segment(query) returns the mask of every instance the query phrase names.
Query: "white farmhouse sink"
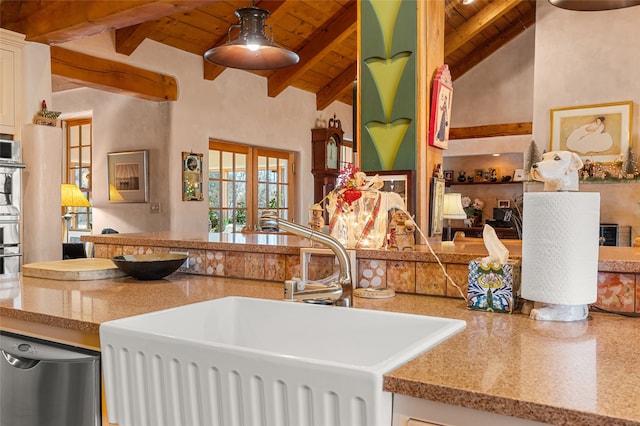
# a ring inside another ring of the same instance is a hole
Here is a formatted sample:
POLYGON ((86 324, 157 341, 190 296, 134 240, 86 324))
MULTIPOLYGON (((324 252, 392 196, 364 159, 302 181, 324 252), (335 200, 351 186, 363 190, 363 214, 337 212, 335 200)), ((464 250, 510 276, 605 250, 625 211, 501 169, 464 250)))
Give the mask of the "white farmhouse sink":
POLYGON ((391 394, 382 390, 382 375, 464 328, 465 321, 359 309, 237 297, 219 299, 107 322, 100 327, 103 364, 109 421, 124 426, 237 426, 296 426, 315 425, 370 426, 391 424, 391 394))

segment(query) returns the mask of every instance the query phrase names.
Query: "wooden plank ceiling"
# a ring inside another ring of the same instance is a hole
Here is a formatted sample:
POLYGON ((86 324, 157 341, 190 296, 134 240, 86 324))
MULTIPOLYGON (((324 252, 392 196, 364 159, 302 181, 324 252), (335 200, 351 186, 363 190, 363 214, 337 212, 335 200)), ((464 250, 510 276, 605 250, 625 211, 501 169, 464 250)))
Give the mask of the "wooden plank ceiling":
MULTIPOLYGON (((27 1, 5 0, 0 3, 0 27, 26 34, 27 40, 54 45, 106 31, 115 31, 115 50, 128 56, 147 38, 201 56, 207 49, 226 43, 228 26, 238 23, 234 10, 251 5, 250 1, 212 0, 48 1, 27 1)), ((272 27, 275 41, 282 46, 298 53, 301 59, 298 65, 280 70, 255 72, 268 78, 268 96, 276 96, 289 86, 315 93, 319 110, 336 100, 352 105, 352 83, 356 77, 357 39, 356 29, 357 11, 357 0, 256 0, 255 5, 270 11, 271 15, 266 23, 272 27)), ((454 80, 459 77, 535 23, 535 0, 476 0, 465 6, 461 0, 445 0, 446 10, 445 61, 450 67, 454 80)), ((203 78, 213 80, 225 69, 203 61, 203 78)), ((63 90, 83 83, 58 75, 54 82, 55 90, 63 90)))

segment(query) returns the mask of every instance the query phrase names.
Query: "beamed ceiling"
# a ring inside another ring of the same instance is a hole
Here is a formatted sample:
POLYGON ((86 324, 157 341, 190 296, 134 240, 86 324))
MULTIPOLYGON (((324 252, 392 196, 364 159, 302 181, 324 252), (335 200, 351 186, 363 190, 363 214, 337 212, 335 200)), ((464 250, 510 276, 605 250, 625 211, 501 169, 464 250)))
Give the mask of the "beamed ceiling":
MULTIPOLYGON (((207 49, 226 43, 228 26, 238 23, 234 10, 251 5, 249 1, 202 0, 66 1, 23 1, 3 0, 0 5, 0 26, 24 34, 29 41, 54 45, 108 31, 115 31, 115 51, 130 56, 146 38, 201 56, 207 49)), ((318 109, 324 109, 335 99, 352 106, 352 84, 357 74, 357 1, 351 0, 255 0, 255 5, 270 11, 271 15, 266 23, 273 27, 274 41, 301 56, 299 64, 288 68, 272 71, 254 71, 268 79, 268 94, 275 97, 290 85, 316 94, 318 109)), ((535 23, 535 0, 476 0, 465 6, 461 0, 445 0, 446 21, 445 44, 445 63, 449 64, 454 80, 459 77, 535 23)), ((103 82, 91 84, 92 77, 72 71, 85 65, 88 58, 65 49, 52 49, 52 72, 54 76, 54 92, 83 85, 97 87, 110 85, 103 82)), ((203 79, 215 80, 225 68, 203 61, 203 79)), ((152 99, 171 99, 171 95, 161 92, 140 96, 152 99)), ((163 85, 166 77, 158 74, 158 84, 163 85)), ((115 63, 97 66, 127 66, 115 63)), ((132 88, 121 88, 126 92, 132 88)))

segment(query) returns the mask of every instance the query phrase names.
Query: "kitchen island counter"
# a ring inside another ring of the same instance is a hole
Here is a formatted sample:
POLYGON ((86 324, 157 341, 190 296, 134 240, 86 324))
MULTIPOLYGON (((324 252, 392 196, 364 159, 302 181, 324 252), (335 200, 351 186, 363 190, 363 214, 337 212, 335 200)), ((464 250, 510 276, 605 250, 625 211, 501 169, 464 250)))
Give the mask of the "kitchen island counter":
MULTIPOLYGON (((466 329, 385 376, 385 390, 417 398, 438 401, 459 406, 557 424, 588 425, 640 425, 640 402, 635 398, 640 378, 636 368, 640 363, 640 334, 637 319, 596 312, 591 313, 588 321, 573 323, 538 322, 518 314, 508 315, 467 310, 463 300, 407 294, 399 294, 389 299, 354 299, 354 307, 463 319, 467 324, 466 329)), ((104 321, 226 296, 240 296, 278 299, 282 298, 282 285, 270 282, 209 277, 176 273, 163 280, 142 282, 128 277, 102 280, 67 282, 17 276, 4 277, 0 282, 0 315, 2 329, 99 349, 98 326, 104 321)))

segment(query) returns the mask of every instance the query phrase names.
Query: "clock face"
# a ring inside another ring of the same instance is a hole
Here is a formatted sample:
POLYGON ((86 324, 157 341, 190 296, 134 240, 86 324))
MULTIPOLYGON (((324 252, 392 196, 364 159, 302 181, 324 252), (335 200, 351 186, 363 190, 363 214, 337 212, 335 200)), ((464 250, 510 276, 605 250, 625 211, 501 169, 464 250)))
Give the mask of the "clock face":
POLYGON ((328 139, 327 146, 326 167, 329 169, 338 169, 338 147, 336 142, 333 136, 328 139))

